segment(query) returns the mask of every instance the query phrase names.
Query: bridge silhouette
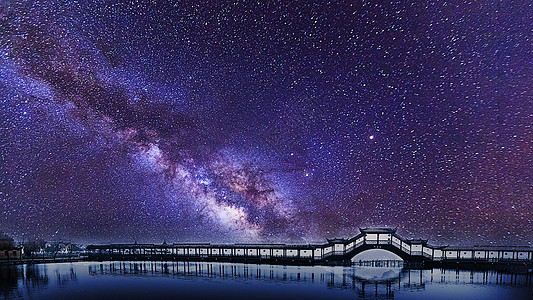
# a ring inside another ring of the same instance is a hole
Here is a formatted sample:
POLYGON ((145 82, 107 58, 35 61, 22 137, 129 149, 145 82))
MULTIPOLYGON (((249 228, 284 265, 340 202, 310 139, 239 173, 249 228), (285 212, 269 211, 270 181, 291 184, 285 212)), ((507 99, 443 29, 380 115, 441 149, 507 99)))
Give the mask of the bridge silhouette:
POLYGON ((529 271, 533 271, 533 247, 519 246, 436 246, 428 244, 428 240, 414 239, 405 239, 396 234, 396 229, 390 228, 361 228, 358 235, 349 239, 328 239, 326 244, 307 244, 303 245, 281 244, 216 244, 206 243, 142 244, 125 244, 91 245, 87 247, 89 260, 164 260, 187 261, 213 261, 282 264, 309 265, 350 265, 353 257, 362 252, 373 249, 382 249, 395 254, 402 258, 406 267, 430 267, 434 266, 470 268, 506 269, 517 267, 529 271))

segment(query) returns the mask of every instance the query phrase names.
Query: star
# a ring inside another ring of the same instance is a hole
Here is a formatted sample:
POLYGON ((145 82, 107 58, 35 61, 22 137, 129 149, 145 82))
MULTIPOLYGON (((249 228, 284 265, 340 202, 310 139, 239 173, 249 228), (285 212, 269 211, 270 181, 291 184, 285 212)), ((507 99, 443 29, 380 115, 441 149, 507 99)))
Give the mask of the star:
POLYGON ((488 10, 479 3, 459 2, 451 9, 449 3, 438 1, 431 6, 395 2, 291 1, 291 5, 241 1, 228 6, 223 1, 210 1, 204 6, 126 3, 118 4, 89 0, 72 5, 67 1, 33 2, 11 1, 2 17, 0 74, 1 188, 0 229, 16 237, 63 238, 81 242, 103 241, 130 242, 134 237, 149 242, 168 240, 216 242, 255 241, 297 242, 357 234, 359 227, 384 226, 399 227, 406 235, 423 236, 435 243, 451 243, 458 237, 473 244, 527 243, 532 240, 533 209, 527 196, 533 194, 531 150, 533 146, 530 117, 531 47, 523 38, 530 35, 530 20, 510 3, 502 2, 497 10, 488 10))

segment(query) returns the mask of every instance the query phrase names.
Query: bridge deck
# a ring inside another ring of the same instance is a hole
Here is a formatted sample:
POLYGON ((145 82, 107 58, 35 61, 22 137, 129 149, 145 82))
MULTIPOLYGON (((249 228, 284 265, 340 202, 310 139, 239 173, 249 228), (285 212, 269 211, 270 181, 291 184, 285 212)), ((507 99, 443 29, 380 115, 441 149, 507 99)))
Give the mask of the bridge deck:
POLYGON ((427 240, 409 240, 399 237, 394 229, 384 228, 366 228, 361 230, 360 234, 350 239, 333 239, 324 244, 289 245, 285 244, 212 244, 208 243, 166 244, 126 244, 92 245, 88 246, 89 258, 96 259, 160 259, 185 260, 247 261, 261 263, 270 263, 274 262, 300 264, 347 264, 356 254, 369 249, 384 249, 396 254, 406 261, 449 262, 469 262, 473 261, 486 262, 533 262, 533 247, 514 247, 474 246, 467 247, 453 246, 436 246, 428 245, 427 240))

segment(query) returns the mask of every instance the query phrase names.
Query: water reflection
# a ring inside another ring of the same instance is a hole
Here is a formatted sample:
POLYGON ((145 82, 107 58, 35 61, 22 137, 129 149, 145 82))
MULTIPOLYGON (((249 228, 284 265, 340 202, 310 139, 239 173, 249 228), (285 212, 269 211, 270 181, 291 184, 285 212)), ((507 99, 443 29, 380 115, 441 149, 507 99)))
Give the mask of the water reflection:
POLYGON ((99 276, 103 275, 124 276, 171 276, 189 278, 207 278, 228 280, 249 281, 257 280, 262 281, 317 284, 325 285, 329 288, 354 290, 359 297, 372 296, 385 299, 393 299, 396 291, 417 291, 424 290, 428 284, 443 285, 480 285, 511 286, 531 290, 533 286, 532 281, 532 274, 513 274, 494 271, 473 271, 442 269, 418 270, 397 268, 354 266, 355 267, 302 266, 257 265, 249 264, 217 263, 187 262, 124 262, 120 263, 112 262, 89 266, 89 274, 99 276))
MULTIPOLYGON (((103 289, 99 292, 95 287, 120 285, 134 295, 135 289, 140 283, 151 287, 154 283, 169 282, 158 289, 158 293, 174 292, 178 285, 180 289, 197 286, 208 287, 233 286, 232 292, 237 293, 241 288, 268 289, 284 289, 293 293, 321 289, 330 296, 351 298, 408 299, 415 294, 427 298, 446 298, 445 294, 461 292, 464 298, 483 292, 488 295, 486 299, 496 299, 511 293, 515 299, 533 292, 532 274, 512 274, 493 271, 465 271, 445 269, 413 270, 391 267, 387 268, 359 266, 349 267, 258 265, 248 264, 189 262, 83 262, 75 263, 12 266, 0 265, 0 298, 43 298, 82 297, 87 298, 108 296, 111 291, 117 293, 116 288, 112 291, 103 289), (81 294, 84 289, 89 290, 94 294, 81 294)), ((126 294, 114 294, 119 297, 126 294)))
POLYGON ((53 287, 63 287, 76 281, 76 273, 74 265, 70 264, 52 264, 30 265, 0 265, 0 296, 6 299, 17 298, 24 298, 31 297, 32 293, 53 287))

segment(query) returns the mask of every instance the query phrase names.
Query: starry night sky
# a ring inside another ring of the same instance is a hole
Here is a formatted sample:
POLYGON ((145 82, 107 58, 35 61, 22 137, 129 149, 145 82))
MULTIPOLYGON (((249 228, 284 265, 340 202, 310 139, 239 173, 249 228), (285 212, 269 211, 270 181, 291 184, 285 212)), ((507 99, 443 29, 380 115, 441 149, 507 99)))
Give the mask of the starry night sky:
POLYGON ((155 242, 170 241, 240 242, 285 241, 302 243, 356 235, 360 226, 397 226, 399 235, 409 238, 427 238, 434 244, 530 244, 533 240, 533 61, 532 3, 528 1, 292 1, 130 1, 7 1, 0 3, 0 230, 20 239, 66 239, 83 242, 155 242))

